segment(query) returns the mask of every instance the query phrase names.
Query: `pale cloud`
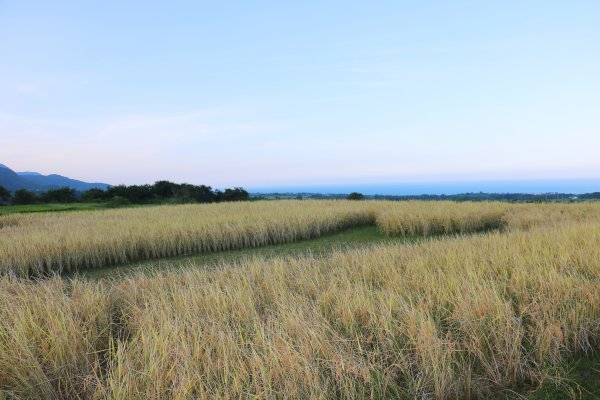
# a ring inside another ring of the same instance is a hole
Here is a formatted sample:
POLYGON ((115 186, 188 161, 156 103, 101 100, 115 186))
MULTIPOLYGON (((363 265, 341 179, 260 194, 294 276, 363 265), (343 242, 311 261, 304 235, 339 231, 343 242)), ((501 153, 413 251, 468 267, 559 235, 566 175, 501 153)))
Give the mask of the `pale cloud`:
POLYGON ((383 130, 362 126, 340 125, 338 130, 311 129, 310 125, 301 125, 262 122, 271 111, 249 107, 236 109, 217 108, 158 114, 135 114, 114 116, 103 119, 30 118, 0 112, 0 162, 19 170, 34 170, 44 173, 59 173, 81 179, 114 183, 143 183, 164 179, 221 186, 242 185, 254 186, 291 182, 322 182, 386 180, 451 179, 459 175, 464 179, 479 177, 524 176, 519 171, 528 170, 529 177, 554 176, 585 176, 584 171, 596 171, 599 166, 595 152, 600 139, 589 142, 594 132, 581 126, 569 139, 563 135, 567 127, 555 125, 498 125, 492 133, 497 138, 502 131, 511 132, 490 143, 490 126, 476 124, 449 126, 438 132, 438 125, 415 127, 407 124, 400 128, 383 130), (544 130, 546 141, 540 142, 529 132, 544 130), (579 154, 576 159, 564 154, 579 154), (519 147, 512 144, 519 139, 519 147), (455 140, 459 134, 464 140, 455 140))
POLYGON ((245 158, 248 148, 272 139, 273 132, 285 130, 284 126, 251 121, 241 110, 209 109, 188 112, 152 115, 127 115, 98 120, 33 119, 0 112, 0 160, 16 170, 34 170, 44 173, 57 172, 77 178, 114 183, 132 183, 149 182, 156 179, 197 179, 190 171, 212 170, 211 183, 218 185, 226 180, 225 169, 216 166, 229 163, 241 159, 245 158))

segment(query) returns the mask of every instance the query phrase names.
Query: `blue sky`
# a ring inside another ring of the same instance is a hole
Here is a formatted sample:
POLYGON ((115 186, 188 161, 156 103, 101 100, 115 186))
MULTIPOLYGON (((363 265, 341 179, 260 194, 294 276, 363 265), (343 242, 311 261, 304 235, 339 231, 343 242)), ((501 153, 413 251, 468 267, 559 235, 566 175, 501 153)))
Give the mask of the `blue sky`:
POLYGON ((132 184, 164 179, 222 186, 259 186, 477 180, 600 178, 600 1, 510 1, 268 2, 0 1, 0 161, 14 169, 59 173, 84 180, 132 184))

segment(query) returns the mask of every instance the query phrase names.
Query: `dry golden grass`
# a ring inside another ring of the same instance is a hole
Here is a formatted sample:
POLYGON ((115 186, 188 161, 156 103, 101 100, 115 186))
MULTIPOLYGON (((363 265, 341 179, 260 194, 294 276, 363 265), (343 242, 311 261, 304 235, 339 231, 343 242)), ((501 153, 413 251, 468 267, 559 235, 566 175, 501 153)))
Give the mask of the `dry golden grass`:
POLYGON ((498 228, 504 225, 518 228, 535 225, 547 220, 545 213, 552 211, 558 220, 571 219, 578 215, 598 214, 598 207, 562 206, 519 206, 497 203, 409 202, 291 201, 270 201, 249 203, 167 206, 114 210, 0 216, 0 272, 10 272, 22 276, 35 276, 55 272, 66 272, 128 263, 134 261, 262 246, 311 238, 354 226, 376 224, 384 233, 391 236, 423 236, 453 233, 462 234, 498 228))
POLYGON ((600 332, 600 225, 590 217, 597 210, 566 209, 570 216, 559 223, 527 222, 528 230, 514 228, 538 206, 520 208, 521 218, 511 214, 513 227, 508 230, 409 245, 390 245, 338 253, 324 258, 249 260, 240 265, 209 271, 200 268, 184 272, 132 277, 119 282, 91 283, 55 279, 36 283, 5 277, 0 285, 0 389, 5 395, 24 398, 126 398, 130 399, 197 398, 484 398, 498 390, 515 388, 522 383, 537 384, 567 359, 598 349, 600 332))
POLYGON ((426 236, 456 233, 462 234, 488 230, 502 227, 502 218, 510 207, 508 203, 486 202, 432 202, 412 201, 389 207, 378 215, 376 222, 379 227, 387 236, 426 236))
POLYGON ((256 260, 239 269, 210 272, 198 270, 180 275, 130 279, 115 287, 126 306, 123 311, 130 340, 117 351, 103 393, 111 397, 163 397, 174 388, 173 397, 201 396, 237 397, 251 394, 266 398, 284 394, 294 398, 354 398, 395 396, 448 398, 483 397, 498 389, 515 387, 518 383, 539 381, 548 369, 560 364, 564 357, 593 350, 600 340, 600 248, 600 228, 596 225, 579 225, 525 233, 496 234, 402 247, 388 247, 337 254, 325 259, 277 260, 266 263, 256 260))
POLYGON ((72 286, 65 281, 56 279, 38 284, 17 280, 6 276, 0 279, 0 398, 45 399, 86 398, 93 394, 98 383, 95 379, 100 367, 100 351, 109 347, 111 322, 105 290, 98 284, 72 282, 72 286))
POLYGON ((31 276, 124 264, 132 261, 262 246, 311 238, 354 226, 375 224, 375 218, 383 232, 389 235, 426 235, 444 233, 465 233, 499 227, 502 214, 509 206, 498 203, 377 202, 328 201, 272 201, 248 203, 166 206, 113 210, 0 216, 0 271, 9 272, 22 276, 31 276))
POLYGON ((560 225, 566 222, 583 221, 592 222, 596 222, 600 221, 600 203, 543 203, 539 204, 512 204, 503 217, 503 226, 509 229, 527 229, 539 226, 553 226, 560 225))
POLYGON ((266 202, 165 206, 113 210, 0 216, 0 271, 9 271, 22 276, 38 275, 54 271, 67 272, 80 269, 122 264, 138 260, 239 249, 293 241, 310 238, 354 226, 374 223, 375 213, 382 203, 361 203, 342 201, 280 201, 276 202, 266 202))

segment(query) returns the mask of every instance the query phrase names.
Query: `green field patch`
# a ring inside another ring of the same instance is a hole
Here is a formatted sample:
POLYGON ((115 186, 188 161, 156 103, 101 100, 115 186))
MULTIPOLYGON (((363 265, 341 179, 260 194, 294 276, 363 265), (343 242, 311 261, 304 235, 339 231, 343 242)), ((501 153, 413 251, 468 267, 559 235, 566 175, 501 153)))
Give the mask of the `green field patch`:
POLYGON ((0 206, 0 215, 4 215, 16 213, 35 213, 56 212, 79 211, 86 211, 103 209, 107 208, 105 203, 72 203, 68 204, 44 204, 22 205, 18 205, 0 206))

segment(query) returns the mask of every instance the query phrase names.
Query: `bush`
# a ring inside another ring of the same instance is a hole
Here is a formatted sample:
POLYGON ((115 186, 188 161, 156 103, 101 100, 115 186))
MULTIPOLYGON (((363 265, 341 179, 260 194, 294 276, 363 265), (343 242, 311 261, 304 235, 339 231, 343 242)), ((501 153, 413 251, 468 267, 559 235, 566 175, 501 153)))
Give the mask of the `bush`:
POLYGON ((362 200, 364 199, 364 195, 362 193, 356 192, 351 192, 347 197, 348 200, 362 200))
POLYGON ((114 196, 107 204, 108 207, 112 207, 114 208, 127 206, 131 204, 131 202, 127 199, 123 197, 119 196, 114 196))
POLYGON ((107 192, 101 189, 95 188, 85 191, 81 196, 81 200, 84 202, 99 202, 104 201, 108 199, 107 192))
POLYGON ((226 188, 224 192, 216 191, 217 201, 222 201, 226 202, 231 201, 245 201, 249 200, 249 193, 241 187, 236 187, 232 189, 226 188))
POLYGON ((42 195, 41 200, 46 203, 71 203, 77 201, 75 190, 71 188, 65 187, 60 189, 49 190, 42 195))
POLYGON ((9 203, 12 196, 11 194, 7 189, 2 186, 0 186, 0 205, 4 205, 9 203))
POLYGON ((32 192, 25 189, 18 189, 15 193, 12 199, 12 204, 15 205, 24 205, 33 204, 37 202, 37 196, 32 192))

